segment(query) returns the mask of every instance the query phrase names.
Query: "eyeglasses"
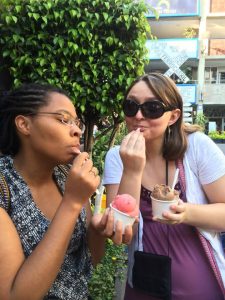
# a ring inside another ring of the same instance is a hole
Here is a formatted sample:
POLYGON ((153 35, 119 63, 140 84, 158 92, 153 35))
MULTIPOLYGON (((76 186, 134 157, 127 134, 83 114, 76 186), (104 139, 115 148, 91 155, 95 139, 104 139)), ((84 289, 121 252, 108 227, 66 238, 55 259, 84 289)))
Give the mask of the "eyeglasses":
POLYGON ((71 126, 76 126, 80 128, 82 130, 84 128, 84 124, 83 123, 80 119, 71 117, 72 116, 68 113, 64 112, 39 112, 35 113, 31 113, 27 115, 55 115, 61 117, 58 120, 62 123, 68 126, 73 127, 71 126))
POLYGON ((122 107, 124 112, 125 116, 130 117, 134 117, 137 113, 140 108, 142 115, 146 118, 156 119, 161 117, 166 111, 171 111, 176 108, 175 107, 169 106, 167 106, 162 102, 156 99, 149 101, 144 102, 143 104, 139 104, 133 100, 129 99, 126 99, 123 103, 122 107))

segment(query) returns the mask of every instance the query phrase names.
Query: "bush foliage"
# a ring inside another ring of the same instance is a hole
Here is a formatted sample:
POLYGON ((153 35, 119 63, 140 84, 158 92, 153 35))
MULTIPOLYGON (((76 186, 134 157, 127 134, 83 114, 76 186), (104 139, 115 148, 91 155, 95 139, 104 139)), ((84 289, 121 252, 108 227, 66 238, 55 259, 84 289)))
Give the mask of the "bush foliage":
POLYGON ((97 266, 89 284, 89 289, 90 295, 93 300, 110 300, 114 299, 116 294, 115 285, 115 280, 124 280, 124 270, 127 264, 127 256, 124 245, 115 246, 117 245, 112 244, 112 241, 108 239, 106 245, 106 254, 101 262, 97 266))

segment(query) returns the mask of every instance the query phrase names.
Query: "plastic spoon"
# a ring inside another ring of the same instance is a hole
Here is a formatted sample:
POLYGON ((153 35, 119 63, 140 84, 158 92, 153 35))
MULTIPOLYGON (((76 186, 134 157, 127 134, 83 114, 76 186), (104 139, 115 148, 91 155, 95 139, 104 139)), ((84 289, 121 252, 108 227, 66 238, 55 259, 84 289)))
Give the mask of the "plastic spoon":
POLYGON ((174 190, 178 177, 179 173, 179 169, 177 168, 175 172, 173 183, 171 188, 173 189, 171 190, 174 190))

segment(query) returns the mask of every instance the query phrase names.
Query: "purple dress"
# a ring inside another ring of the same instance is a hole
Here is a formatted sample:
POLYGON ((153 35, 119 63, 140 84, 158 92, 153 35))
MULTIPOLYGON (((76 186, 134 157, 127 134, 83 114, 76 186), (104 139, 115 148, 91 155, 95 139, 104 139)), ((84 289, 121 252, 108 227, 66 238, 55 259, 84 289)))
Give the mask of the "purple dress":
MULTIPOLYGON (((152 209, 150 196, 151 192, 143 187, 142 186, 140 208, 142 214, 144 226, 143 227, 143 247, 145 252, 155 253, 170 256, 172 260, 171 273, 172 271, 172 300, 223 300, 224 298, 221 291, 214 274, 211 268, 195 229, 195 227, 183 224, 171 225, 163 224, 158 222, 152 221, 152 209)), ((156 300, 156 299, 144 293, 132 288, 127 283, 124 300, 156 300)), ((180 191, 180 198, 185 202, 185 195, 181 191, 180 183, 178 182, 175 188, 180 191)))

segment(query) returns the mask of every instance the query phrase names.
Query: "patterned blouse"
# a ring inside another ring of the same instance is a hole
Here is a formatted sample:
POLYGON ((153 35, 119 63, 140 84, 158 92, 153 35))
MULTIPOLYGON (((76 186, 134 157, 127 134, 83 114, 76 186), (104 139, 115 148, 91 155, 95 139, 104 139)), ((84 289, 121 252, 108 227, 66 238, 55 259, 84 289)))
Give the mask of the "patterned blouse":
MULTIPOLYGON (((25 256, 28 257, 32 252, 43 237, 48 228, 50 221, 47 219, 36 205, 33 199, 29 188, 20 175, 16 171, 13 166, 13 159, 9 156, 5 156, 0 158, 0 171, 4 176, 8 184, 10 192, 10 201, 11 203, 10 216, 19 234, 25 256)), ((82 209, 78 219, 66 253, 64 261, 58 274, 51 288, 48 293, 44 298, 44 300, 51 299, 72 300, 81 300, 88 299, 88 281, 91 275, 92 269, 90 254, 87 247, 86 238, 86 214, 85 209, 82 209)), ((65 183, 65 174, 57 167, 55 167, 53 177, 62 194, 64 193, 65 183)), ((0 207, 7 208, 6 204, 0 193, 0 207)))

